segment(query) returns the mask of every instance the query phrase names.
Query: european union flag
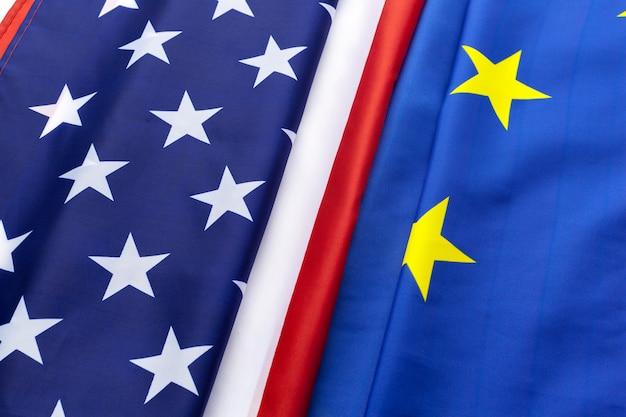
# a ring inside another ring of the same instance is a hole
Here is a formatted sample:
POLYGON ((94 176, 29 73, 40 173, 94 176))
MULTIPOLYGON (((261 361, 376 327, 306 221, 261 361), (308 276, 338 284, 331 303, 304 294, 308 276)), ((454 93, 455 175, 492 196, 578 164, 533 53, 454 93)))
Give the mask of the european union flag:
POLYGON ((392 101, 380 147, 366 191, 309 416, 509 416, 622 416, 626 414, 626 175, 625 111, 626 21, 620 18, 626 4, 604 2, 455 0, 427 2, 392 101))

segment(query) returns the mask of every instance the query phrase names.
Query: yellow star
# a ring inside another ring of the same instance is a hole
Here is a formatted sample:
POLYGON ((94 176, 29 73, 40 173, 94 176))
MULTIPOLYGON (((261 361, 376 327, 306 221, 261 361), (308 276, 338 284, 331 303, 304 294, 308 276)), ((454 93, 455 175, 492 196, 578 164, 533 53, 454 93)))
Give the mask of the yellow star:
POLYGON ((477 70, 478 74, 463 83, 451 92, 451 94, 462 93, 469 93, 488 97, 497 116, 507 131, 512 100, 521 100, 544 99, 551 97, 520 82, 516 78, 521 55, 521 50, 499 62, 494 64, 479 51, 469 46, 462 46, 477 70))
POLYGON ((616 17, 626 17, 626 11, 625 11, 621 13, 616 17))
POLYGON ((449 196, 427 212, 412 225, 411 231, 402 265, 407 265, 421 291, 424 301, 426 301, 430 284, 433 267, 435 261, 467 263, 476 263, 441 235, 444 220, 447 210, 449 196))

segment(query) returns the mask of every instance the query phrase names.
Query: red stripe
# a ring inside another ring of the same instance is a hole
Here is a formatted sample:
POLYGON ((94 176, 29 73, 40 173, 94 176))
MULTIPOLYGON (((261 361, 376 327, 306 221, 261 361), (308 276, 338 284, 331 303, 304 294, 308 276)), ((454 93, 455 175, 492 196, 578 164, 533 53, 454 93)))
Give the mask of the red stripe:
POLYGON ((0 24, 0 58, 3 56, 10 43, 13 39, 35 1, 36 0, 16 0, 16 1, 0 24))
POLYGON ((391 94, 423 6, 424 0, 403 0, 399 1, 386 1, 363 74, 313 230, 283 328, 269 375, 260 408, 258 417, 297 417, 306 415, 318 368, 320 364, 352 234, 354 230, 361 200, 382 130, 385 117, 383 109, 387 109, 391 94))

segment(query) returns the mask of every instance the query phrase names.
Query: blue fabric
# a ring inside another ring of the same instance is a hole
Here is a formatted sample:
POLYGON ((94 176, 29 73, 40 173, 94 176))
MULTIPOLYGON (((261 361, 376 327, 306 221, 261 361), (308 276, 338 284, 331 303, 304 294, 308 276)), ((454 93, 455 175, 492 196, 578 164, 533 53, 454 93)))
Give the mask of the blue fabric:
POLYGON ((427 2, 423 10, 415 37, 411 45, 391 102, 380 144, 362 204, 346 267, 329 337, 308 416, 331 417, 350 417, 364 415, 397 285, 399 269, 426 175, 441 105, 446 96, 451 71, 457 49, 466 6, 465 1, 452 0, 448 1, 427 2))
POLYGON ((622 87, 626 70, 626 20, 618 19, 619 5, 600 2, 470 0, 464 20, 442 2, 429 2, 397 87, 351 249, 329 341, 309 416, 612 416, 626 416, 626 195, 626 142, 624 138, 626 91, 622 87), (446 197, 450 197, 442 235, 474 260, 476 264, 436 262, 426 303, 408 268, 401 266, 411 224, 446 197), (477 73, 462 45, 472 46, 495 64, 522 49, 517 80, 552 97, 540 100, 513 100, 508 131, 497 118, 487 96, 449 93, 477 73), (446 69, 434 57, 448 57, 446 69), (442 18, 432 19, 436 8, 442 18), (455 39, 462 24, 460 43, 455 39))
POLYGON ((0 216, 9 240, 33 231, 11 254, 16 271, 0 270, 0 353, 16 335, 4 334, 22 298, 31 319, 63 319, 36 337, 43 365, 17 349, 0 360, 0 416, 50 416, 59 399, 67 416, 109 417, 114 416, 201 416, 241 298, 241 292, 233 280, 246 282, 292 143, 281 129, 297 130, 313 75, 332 19, 317 2, 249 1, 254 17, 232 10, 212 20, 218 1, 138 1, 139 8, 118 7, 98 18, 105 0, 60 2, 43 0, 36 3, 0 63, 0 216), (153 373, 129 361, 160 355, 170 328, 174 331, 181 349, 197 346, 214 346, 188 366, 199 395, 171 382, 145 404, 153 373), (141 257, 170 254, 147 272, 154 298, 130 286, 102 300, 113 273, 89 257, 118 258, 131 232, 141 257), (212 206, 195 200, 191 196, 217 189, 226 165, 237 183, 265 181, 243 198, 253 221, 228 211, 204 231, 212 206), (81 165, 92 143, 102 161, 128 161, 125 166, 107 176, 113 201, 89 187, 65 203, 73 181, 58 177, 81 165), (170 125, 150 111, 176 111, 186 90, 196 109, 223 108, 202 124, 211 144, 196 140, 188 134, 164 148, 170 125), (253 88, 258 69, 238 61, 263 54, 271 35, 281 49, 303 46, 307 48, 288 61, 299 80, 275 72, 253 88), (83 126, 63 123, 40 138, 48 117, 28 108, 55 103, 66 83, 74 99, 98 92, 78 110, 83 126), (133 52, 119 48, 139 38, 149 20, 157 32, 183 31, 163 45, 170 64, 146 54, 126 69, 133 52))

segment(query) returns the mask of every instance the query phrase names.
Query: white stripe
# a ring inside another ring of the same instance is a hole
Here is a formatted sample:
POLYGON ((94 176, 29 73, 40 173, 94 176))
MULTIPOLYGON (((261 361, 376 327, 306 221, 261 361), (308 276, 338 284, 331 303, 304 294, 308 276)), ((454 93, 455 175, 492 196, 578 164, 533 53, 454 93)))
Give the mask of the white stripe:
POLYGON ((221 365, 203 417, 252 417, 257 414, 271 363, 307 244, 356 91, 382 9, 385 0, 340 0, 300 126, 267 228, 249 279, 247 288, 221 365))
POLYGON ((0 22, 1 22, 15 2, 17 0, 0 0, 0 22))

